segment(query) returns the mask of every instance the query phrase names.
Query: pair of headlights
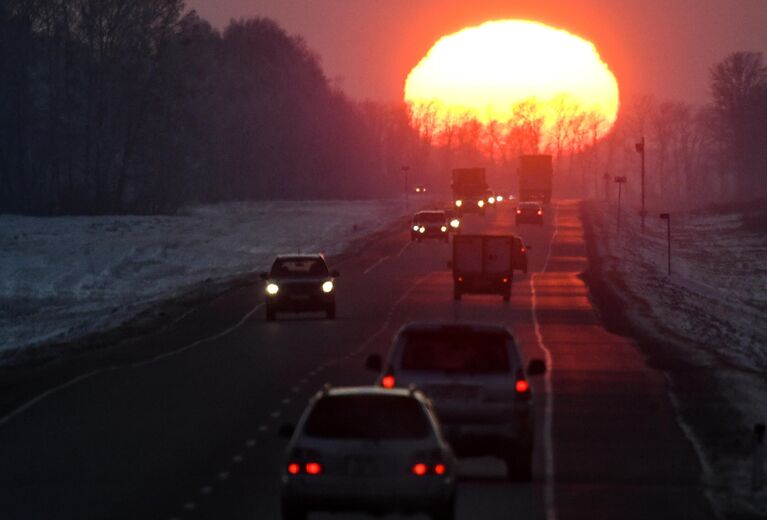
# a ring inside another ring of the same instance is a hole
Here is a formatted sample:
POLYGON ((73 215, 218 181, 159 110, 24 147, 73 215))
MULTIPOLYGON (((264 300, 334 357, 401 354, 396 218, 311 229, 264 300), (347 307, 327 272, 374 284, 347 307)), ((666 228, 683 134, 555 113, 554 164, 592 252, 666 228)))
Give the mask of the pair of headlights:
MULTIPOLYGON (((266 285, 266 290, 267 294, 274 296, 279 292, 279 287, 275 282, 271 282, 266 285)), ((326 280, 321 286, 321 288, 324 293, 328 293, 332 292, 334 288, 334 283, 330 280, 326 280)))
MULTIPOLYGON (((414 225, 412 229, 413 229, 413 231, 421 233, 425 233, 426 229, 424 226, 422 226, 414 225)), ((448 228, 444 225, 443 224, 440 228, 442 232, 446 232, 448 228)), ((458 225, 454 226, 452 227, 458 227, 456 226, 458 225)))

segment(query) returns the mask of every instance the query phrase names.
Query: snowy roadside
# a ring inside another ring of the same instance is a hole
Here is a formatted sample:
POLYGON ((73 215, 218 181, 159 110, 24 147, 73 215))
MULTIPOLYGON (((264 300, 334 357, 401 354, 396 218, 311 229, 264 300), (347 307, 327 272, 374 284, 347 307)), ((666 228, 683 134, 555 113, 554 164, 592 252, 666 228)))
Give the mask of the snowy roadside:
POLYGON ((620 236, 616 228, 615 207, 589 201, 582 206, 591 253, 597 256, 598 272, 591 273, 622 301, 626 319, 646 349, 650 363, 664 371, 669 380, 673 399, 680 415, 680 424, 701 458, 706 492, 720 518, 764 518, 767 513, 767 487, 755 492, 751 488, 754 445, 752 431, 755 424, 767 421, 767 236, 761 232, 744 230, 740 213, 706 213, 672 214, 672 275, 667 275, 666 224, 654 215, 647 218, 647 233, 642 236, 638 214, 622 213, 620 236))
POLYGON ((320 251, 328 255, 339 254, 352 241, 381 230, 406 213, 403 200, 379 200, 375 201, 280 201, 218 204, 188 208, 174 216, 123 216, 42 218, 0 215, 0 366, 12 364, 19 354, 52 342, 72 341, 89 334, 114 328, 159 302, 183 295, 202 284, 224 281, 265 270, 276 253, 320 251))

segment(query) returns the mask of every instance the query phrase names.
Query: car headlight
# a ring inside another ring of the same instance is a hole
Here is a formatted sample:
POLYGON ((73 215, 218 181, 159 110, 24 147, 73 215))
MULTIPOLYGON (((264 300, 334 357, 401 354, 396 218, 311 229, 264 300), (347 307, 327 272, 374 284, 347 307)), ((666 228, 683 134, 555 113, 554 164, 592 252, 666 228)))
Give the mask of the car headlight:
POLYGON ((266 287, 266 292, 270 295, 275 295, 277 294, 279 290, 279 286, 277 284, 273 283, 268 283, 266 287))
POLYGON ((478 207, 483 208, 485 204, 484 200, 479 200, 477 203, 478 207))
POLYGON ((329 293, 333 290, 334 286, 333 282, 329 280, 323 283, 321 287, 322 287, 322 291, 325 293, 329 293))
POLYGON ((419 227, 420 226, 414 225, 412 229, 414 230, 412 231, 418 231, 419 227))
POLYGON ((503 196, 502 195, 498 195, 497 197, 496 195, 496 201, 500 202, 501 201, 503 200, 503 196))
POLYGON ((491 197, 493 196, 489 197, 488 201, 490 204, 494 204, 495 202, 495 197, 491 197))
POLYGON ((426 227, 422 226, 418 228, 418 230, 420 233, 424 233, 426 229, 424 228, 426 227))
POLYGON ((460 226, 460 222, 459 219, 455 218, 450 221, 450 226, 453 228, 457 228, 460 226))
POLYGON ((448 228, 446 227, 448 226, 442 225, 440 229, 441 229, 442 232, 446 232, 448 228))
POLYGON ((461 207, 462 205, 462 200, 456 200, 455 203, 456 207, 461 207))

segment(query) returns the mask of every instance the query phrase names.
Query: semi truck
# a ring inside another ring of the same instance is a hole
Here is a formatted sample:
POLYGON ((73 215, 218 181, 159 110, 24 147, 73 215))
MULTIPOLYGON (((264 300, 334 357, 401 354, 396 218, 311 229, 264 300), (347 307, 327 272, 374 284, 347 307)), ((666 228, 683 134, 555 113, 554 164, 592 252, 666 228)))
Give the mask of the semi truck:
POLYGON ((512 279, 514 269, 527 272, 527 259, 524 245, 519 238, 512 235, 455 235, 453 242, 453 256, 448 265, 453 270, 454 300, 460 300, 463 294, 494 294, 501 295, 504 301, 510 301, 512 279))
POLYGON ((521 155, 519 159, 518 175, 519 185, 519 201, 539 201, 547 204, 550 203, 552 192, 552 182, 553 172, 551 155, 521 155))
POLYGON ((487 189, 485 168, 459 168, 452 170, 452 182, 453 200, 454 208, 462 214, 474 212, 484 215, 486 202, 485 197, 487 189))

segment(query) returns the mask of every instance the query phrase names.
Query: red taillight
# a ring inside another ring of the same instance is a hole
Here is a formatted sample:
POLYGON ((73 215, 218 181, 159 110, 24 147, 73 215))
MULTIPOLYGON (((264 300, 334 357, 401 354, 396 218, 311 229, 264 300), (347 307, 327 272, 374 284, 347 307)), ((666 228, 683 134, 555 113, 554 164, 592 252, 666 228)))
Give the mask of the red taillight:
POLYGON ((515 386, 517 393, 525 393, 529 391, 529 385, 527 381, 523 379, 520 379, 516 381, 516 385, 515 386))
POLYGON ((317 475, 321 473, 322 471, 322 466, 320 463, 316 462, 309 462, 305 464, 305 472, 310 475, 317 475))
POLYGON ((446 472, 446 468, 444 464, 436 464, 434 467, 434 473, 438 475, 442 475, 446 472))
POLYGON ((287 470, 289 474, 293 475, 297 475, 300 471, 300 465, 297 463, 289 463, 287 467, 287 470))
POLYGON ((428 467, 426 464, 422 463, 415 463, 411 469, 412 473, 418 476, 422 476, 426 474, 428 471, 428 467))
POLYGON ((542 215, 542 210, 538 210, 537 213, 539 216, 542 215))
POLYGON ((524 253, 526 250, 523 246, 520 250, 521 253, 524 253))
POLYGON ((505 277, 502 278, 502 283, 507 283, 509 282, 509 278, 505 277))
POLYGON ((519 209, 517 209, 516 212, 518 215, 522 213, 523 212, 519 209))
POLYGON ((457 281, 460 282, 458 283, 463 282, 463 277, 461 276, 460 275, 457 279, 457 281))
POLYGON ((394 388, 396 383, 394 375, 388 374, 381 379, 381 385, 385 388, 389 389, 394 388))

